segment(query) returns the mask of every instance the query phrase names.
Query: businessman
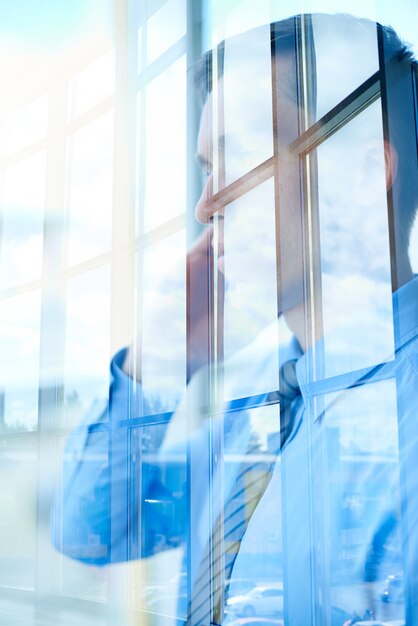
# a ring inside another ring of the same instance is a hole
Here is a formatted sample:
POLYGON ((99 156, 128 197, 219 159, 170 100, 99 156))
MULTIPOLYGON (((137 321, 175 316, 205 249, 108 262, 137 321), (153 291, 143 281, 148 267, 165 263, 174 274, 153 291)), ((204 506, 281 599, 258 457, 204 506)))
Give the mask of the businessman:
POLYGON ((62 489, 55 502, 53 529, 55 547, 73 558, 98 566, 131 559, 152 559, 176 551, 181 554, 178 574, 187 573, 187 587, 178 586, 178 620, 194 626, 231 623, 237 616, 274 614, 295 624, 320 623, 344 624, 352 611, 383 614, 378 585, 395 570, 403 576, 403 600, 398 612, 412 624, 417 619, 418 479, 413 460, 418 453, 416 388, 418 381, 418 280, 412 271, 408 252, 418 199, 416 138, 406 124, 408 105, 416 96, 416 67, 412 54, 391 29, 347 16, 299 16, 231 38, 199 62, 195 79, 203 100, 196 155, 207 177, 194 214, 205 229, 188 254, 188 391, 169 414, 162 381, 159 408, 142 392, 141 341, 116 355, 111 364, 112 380, 108 407, 97 409, 69 439, 64 457, 62 489), (338 98, 321 116, 320 46, 315 50, 315 33, 339 32, 356 50, 376 46, 376 72, 338 98), (276 321, 266 314, 246 341, 214 341, 214 328, 223 335, 217 311, 227 308, 229 293, 240 293, 239 284, 246 286, 255 310, 264 314, 273 298, 276 321), (258 594, 231 595, 230 589, 243 578, 249 578, 249 566, 258 594), (344 315, 344 302, 350 302, 350 291, 360 294, 361 307, 344 315), (223 402, 214 405, 214 378, 218 381, 223 373, 223 402), (133 417, 146 428, 131 437, 127 423, 133 417), (130 470, 132 450, 142 458, 138 475, 130 470), (276 320, 285 325, 287 342, 280 343, 276 320), (271 113, 266 115, 265 90, 271 95, 271 113), (268 84, 260 61, 268 62, 268 84))

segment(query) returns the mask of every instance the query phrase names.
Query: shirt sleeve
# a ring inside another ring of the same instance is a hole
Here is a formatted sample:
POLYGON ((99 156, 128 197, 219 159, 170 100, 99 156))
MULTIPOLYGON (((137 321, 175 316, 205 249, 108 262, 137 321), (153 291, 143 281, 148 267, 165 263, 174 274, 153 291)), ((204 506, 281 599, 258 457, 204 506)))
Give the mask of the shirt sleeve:
POLYGON ((83 562, 95 565, 105 565, 113 560, 112 554, 117 552, 112 544, 113 538, 118 535, 122 538, 127 529, 126 510, 111 505, 111 498, 126 490, 127 466, 126 450, 117 444, 120 438, 115 432, 115 426, 130 417, 141 414, 142 406, 142 386, 122 372, 122 365, 126 355, 126 348, 116 354, 110 365, 110 383, 108 400, 94 402, 82 421, 69 435, 60 462, 60 476, 55 487, 51 519, 52 541, 55 548, 67 556, 83 562), (113 531, 119 528, 119 534, 113 531))

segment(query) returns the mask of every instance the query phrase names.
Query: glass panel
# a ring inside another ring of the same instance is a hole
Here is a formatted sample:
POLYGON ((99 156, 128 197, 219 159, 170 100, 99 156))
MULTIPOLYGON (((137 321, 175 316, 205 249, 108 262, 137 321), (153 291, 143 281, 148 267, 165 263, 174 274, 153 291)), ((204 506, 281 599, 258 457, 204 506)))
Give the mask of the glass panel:
POLYGON ((179 399, 185 393, 186 377, 186 273, 185 252, 186 248, 185 231, 180 232, 145 250, 143 259, 142 284, 142 363, 140 368, 144 397, 144 414, 165 412, 174 409, 179 399))
POLYGON ((144 214, 144 229, 147 231, 158 226, 186 210, 186 63, 184 56, 172 65, 149 84, 145 91, 146 125, 143 129, 141 156, 144 160, 145 178, 137 182, 144 190, 144 206, 138 206, 140 215, 144 214))
POLYGON ((332 16, 319 15, 312 18, 316 66, 317 110, 316 119, 320 118, 378 70, 379 66, 376 24, 372 21, 360 23, 355 17, 347 15, 339 20, 332 16))
MULTIPOLYGON (((161 9, 160 9, 149 18, 146 23, 146 59, 147 63, 151 63, 186 34, 186 24, 187 16, 185 0, 168 0, 161 9)), ((141 45, 141 41, 139 37, 139 45, 141 45)), ((141 67, 140 61, 137 66, 141 67)))
MULTIPOLYGON (((220 106, 218 123, 220 130, 220 142, 222 146, 222 133, 224 133, 225 157, 225 184, 238 178, 273 155, 271 65, 270 31, 269 27, 261 27, 227 41, 225 47, 223 90, 223 101, 220 106), (223 113, 224 120, 220 119, 223 113)), ((218 96, 222 101, 222 88, 218 96)))
POLYGON ((409 256, 413 272, 416 274, 418 273, 418 220, 416 218, 411 232, 410 239, 409 252, 409 256))
POLYGON ((394 378, 325 396, 326 416, 324 435, 327 453, 327 482, 325 487, 329 501, 329 518, 326 522, 329 527, 330 583, 331 605, 350 614, 366 615, 366 611, 373 611, 379 620, 403 619, 404 615, 403 596, 403 571, 400 507, 397 398, 397 387, 394 378))
MULTIPOLYGON (((171 626, 179 616, 194 625, 346 626, 354 610, 364 624, 404 624, 404 587, 407 621, 418 625, 416 418, 417 376, 418 278, 411 278, 392 296, 390 275, 408 273, 404 223, 388 229, 385 169, 381 103, 375 103, 308 156, 312 177, 306 187, 298 155, 285 147, 286 130, 305 116, 294 109, 298 96, 317 80, 319 116, 377 70, 376 41, 373 24, 350 30, 355 18, 314 17, 317 75, 299 73, 303 40, 287 50, 301 88, 289 90, 285 63, 276 65, 279 120, 273 129, 269 20, 305 10, 330 10, 330 0, 160 0, 48 3, 8 2, 1 21, 0 184, 1 219, 0 280, 0 507, 0 623, 33 626, 157 624, 171 626), (202 43, 225 40, 224 79, 214 89, 215 106, 209 118, 217 132, 212 170, 221 187, 244 175, 249 186, 235 185, 205 232, 213 234, 214 269, 202 253, 203 272, 192 268, 186 245, 196 239, 199 228, 187 213, 196 191, 192 144, 196 117, 192 69, 202 43), (302 357, 281 371, 280 403, 268 405, 279 386, 279 358, 286 363, 288 345, 302 355, 286 323, 306 341, 313 312, 323 321, 324 334, 311 350, 325 357, 325 379, 305 382, 302 375, 314 359, 302 357), (109 392, 109 349, 132 334, 138 385, 118 371, 124 352, 112 364, 112 385, 109 392), (274 188, 272 155, 276 131, 280 139, 279 185, 274 188), (295 428, 280 451, 280 412, 295 428), (404 236, 397 259, 390 258, 389 240, 394 230, 404 236), (302 199, 305 220, 300 234, 293 219, 302 199), (374 368, 367 387, 355 376, 362 367, 374 368), (278 320, 277 291, 286 302, 301 289, 278 320), (212 348, 216 366, 198 368, 212 348), (136 96, 142 102, 135 123, 130 117, 136 96), (118 121, 128 111, 123 132, 113 125, 116 108, 118 121), (136 31, 139 25, 139 76, 135 66, 136 31), (53 271, 42 280, 42 253, 53 271), (42 238, 44 204, 52 214, 42 238), (139 257, 136 281, 130 263, 133 253, 139 257), (63 474, 61 483, 50 468, 54 460, 63 474), (132 615, 127 599, 147 612, 132 615), (280 257, 277 265, 276 226, 280 232, 280 257), (199 620, 199 598, 209 611, 199 620), (57 449, 61 436, 68 442, 63 452, 57 449), (355 386, 343 391, 342 377, 355 386), (293 384, 294 400, 283 392, 293 384)), ((417 43, 417 4, 339 0, 337 9, 371 16, 378 11, 417 43)), ((395 214, 405 216, 403 196, 413 198, 417 146, 408 153, 399 140, 397 185, 393 187, 395 214), (400 184, 403 163, 409 162, 410 173, 400 184)), ((416 140, 416 88, 411 86, 410 119, 405 115, 405 137, 416 140)), ((416 229, 409 245, 414 268, 418 267, 416 229)), ((404 93, 394 93, 393 106, 409 106, 404 93)), ((399 70, 396 57, 387 70, 399 70)), ((389 127, 398 122, 389 111, 389 127)))
POLYGON ((46 137, 48 124, 48 96, 44 95, 4 117, 1 127, 1 134, 0 150, 2 155, 7 155, 20 150, 46 137))
POLYGON ((42 151, 20 161, 4 170, 3 179, 1 252, 0 261, 0 288, 6 288, 40 278, 42 269, 43 219, 45 200, 45 181, 46 153, 42 151))
POLYGON ((65 369, 64 410, 66 423, 76 424, 94 403, 106 402, 108 398, 109 372, 110 295, 110 279, 109 266, 90 271, 69 280, 67 291, 67 320, 65 342, 65 369))
POLYGON ((3 438, 1 443, 0 462, 1 467, 0 480, 0 497, 2 517, 0 540, 0 585, 21 589, 33 589, 35 584, 36 561, 37 551, 37 505, 36 501, 37 487, 37 440, 31 437, 26 436, 10 439, 3 438))
POLYGON ((54 553, 53 569, 54 573, 54 591, 65 596, 98 600, 105 600, 107 592, 108 570, 91 566, 87 564, 104 564, 109 558, 110 479, 109 474, 109 438, 107 432, 91 433, 87 436, 73 432, 67 442, 64 452, 58 451, 58 477, 54 502, 52 533, 54 546, 61 551, 54 553))
POLYGON ((36 429, 38 418, 39 353, 40 329, 40 291, 33 291, 15 297, 1 300, 0 307, 1 345, 0 349, 1 395, 0 405, 2 428, 11 431, 31 430, 36 429))
POLYGON ((113 178, 113 149, 114 113, 111 111, 75 133, 73 139, 69 186, 69 204, 70 212, 68 234, 68 262, 72 264, 77 263, 109 250, 111 243, 111 237, 113 178))
POLYGON ((106 98, 114 93, 115 77, 115 64, 114 51, 112 50, 84 69, 75 76, 73 80, 74 98, 74 115, 77 116, 99 103, 106 98))
POLYGON ((225 504, 223 510, 223 539, 225 570, 225 623, 229 624, 233 619, 245 617, 283 619, 284 602, 283 591, 283 572, 281 474, 278 452, 280 421, 279 405, 271 405, 225 415, 223 448, 224 456, 224 482, 225 504), (266 519, 271 521, 266 528, 266 519))
POLYGON ((148 557, 155 555, 150 560, 140 588, 135 591, 140 594, 142 607, 154 612, 172 616, 186 617, 187 609, 187 563, 186 542, 188 525, 187 516, 188 505, 187 472, 185 444, 176 450, 165 449, 161 452, 167 426, 162 424, 139 428, 134 432, 132 439, 134 460, 139 461, 134 474, 136 481, 132 486, 133 503, 137 510, 137 526, 133 523, 133 530, 138 536, 141 554, 148 557), (137 496, 139 492, 141 505, 139 516, 137 496))
POLYGON ((229 399, 257 394, 278 389, 278 351, 276 253, 275 229, 274 180, 270 180, 224 208, 224 256, 218 260, 225 277, 224 322, 224 353, 225 399, 229 399), (258 375, 263 369, 263 376, 258 375))
POLYGON ((391 358, 394 350, 390 258, 387 210, 385 165, 380 102, 376 102, 328 140, 317 149, 318 177, 318 202, 319 206, 325 363, 325 374, 330 376, 372 365, 391 358))

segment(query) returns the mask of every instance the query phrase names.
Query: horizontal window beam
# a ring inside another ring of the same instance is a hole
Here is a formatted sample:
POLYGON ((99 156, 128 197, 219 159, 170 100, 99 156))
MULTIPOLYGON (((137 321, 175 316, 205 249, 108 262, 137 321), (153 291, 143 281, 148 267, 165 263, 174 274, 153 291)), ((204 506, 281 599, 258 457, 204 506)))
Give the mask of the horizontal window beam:
POLYGON ((212 208, 214 212, 235 201, 269 179, 274 176, 274 167, 275 159, 273 156, 268 159, 238 179, 228 185, 216 193, 207 201, 207 205, 212 208))
POLYGON ((332 109, 299 137, 291 146, 291 151, 302 155, 311 151, 336 132, 356 116, 379 98, 381 90, 380 83, 380 72, 377 72, 367 80, 348 96, 332 109))

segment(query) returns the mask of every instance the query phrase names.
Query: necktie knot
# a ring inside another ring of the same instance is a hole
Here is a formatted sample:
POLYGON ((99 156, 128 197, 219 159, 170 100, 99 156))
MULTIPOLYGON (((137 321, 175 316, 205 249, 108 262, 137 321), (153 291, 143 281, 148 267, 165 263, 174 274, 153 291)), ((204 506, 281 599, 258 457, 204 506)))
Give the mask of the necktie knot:
POLYGON ((281 364, 279 375, 280 395, 284 398, 292 402, 301 393, 296 374, 296 369, 297 359, 291 359, 281 364))

